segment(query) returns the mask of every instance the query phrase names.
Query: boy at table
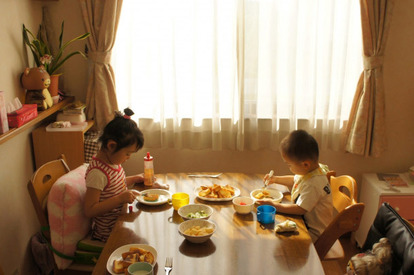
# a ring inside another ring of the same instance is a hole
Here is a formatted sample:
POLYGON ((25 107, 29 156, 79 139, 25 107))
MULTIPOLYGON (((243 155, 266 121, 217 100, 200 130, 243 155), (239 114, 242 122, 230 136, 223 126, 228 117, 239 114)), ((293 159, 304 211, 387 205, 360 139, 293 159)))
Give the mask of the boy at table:
POLYGON ((268 180, 270 185, 275 183, 285 185, 291 189, 291 197, 294 204, 289 204, 275 203, 270 200, 259 200, 258 204, 267 204, 272 205, 281 213, 297 215, 303 215, 304 220, 313 242, 314 243, 331 221, 333 216, 333 205, 330 185, 326 173, 329 171, 327 166, 319 163, 319 150, 317 141, 309 134, 303 130, 295 130, 283 139, 280 145, 281 156, 287 164, 294 175, 275 176, 269 177, 268 173, 263 180, 268 180))

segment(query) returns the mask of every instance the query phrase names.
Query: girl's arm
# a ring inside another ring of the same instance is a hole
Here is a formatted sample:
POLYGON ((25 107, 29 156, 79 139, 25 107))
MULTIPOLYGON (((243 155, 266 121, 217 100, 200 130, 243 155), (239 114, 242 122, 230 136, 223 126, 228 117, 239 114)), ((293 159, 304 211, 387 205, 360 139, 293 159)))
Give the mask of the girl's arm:
POLYGON ((85 215, 90 218, 97 216, 102 215, 108 212, 122 204, 126 203, 130 203, 134 202, 135 198, 140 194, 137 190, 127 190, 115 196, 100 202, 99 200, 101 192, 101 190, 94 188, 87 187, 85 196, 84 209, 85 215))
MULTIPOLYGON (((143 173, 132 176, 130 176, 126 177, 126 183, 128 187, 132 187, 135 183, 143 183, 144 181, 144 175, 143 173)), ((169 185, 167 184, 160 183, 156 181, 156 177, 155 176, 153 180, 154 182, 152 188, 158 188, 165 189, 169 189, 169 185)))
POLYGON ((126 177, 126 183, 128 187, 132 187, 134 184, 139 183, 143 183, 144 181, 144 174, 142 173, 140 174, 139 174, 131 176, 126 177))

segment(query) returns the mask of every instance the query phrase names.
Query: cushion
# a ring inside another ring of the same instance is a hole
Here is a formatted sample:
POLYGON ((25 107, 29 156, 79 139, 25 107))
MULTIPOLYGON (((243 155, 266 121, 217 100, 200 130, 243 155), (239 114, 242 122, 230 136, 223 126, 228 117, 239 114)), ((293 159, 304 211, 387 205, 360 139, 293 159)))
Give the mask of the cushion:
POLYGON ((363 250, 371 249, 374 243, 378 242, 380 238, 385 237, 391 242, 393 254, 392 269, 392 274, 414 274, 414 233, 400 215, 387 203, 383 203, 379 209, 373 224, 370 229, 363 247, 363 250))
MULTIPOLYGON (((54 249, 66 255, 74 256, 76 250, 77 242, 85 237, 91 229, 91 220, 84 215, 84 197, 86 192, 85 175, 88 164, 84 164, 69 172, 58 179, 52 187, 48 196, 48 214, 51 236, 51 243, 54 249)), ((56 264, 59 269, 66 269, 73 261, 64 259, 54 254, 56 264)))

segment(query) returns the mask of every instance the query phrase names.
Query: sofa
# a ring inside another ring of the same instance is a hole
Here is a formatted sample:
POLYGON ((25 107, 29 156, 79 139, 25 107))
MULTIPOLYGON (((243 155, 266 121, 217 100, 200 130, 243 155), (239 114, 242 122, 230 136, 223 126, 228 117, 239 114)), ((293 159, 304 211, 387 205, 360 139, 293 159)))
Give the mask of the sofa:
POLYGON ((385 237, 391 241, 393 257, 392 262, 392 270, 391 274, 414 274, 414 233, 407 221, 402 218, 389 204, 385 202, 380 207, 373 223, 368 233, 367 238, 363 246, 363 251, 370 250, 374 244, 378 242, 380 238, 385 237))

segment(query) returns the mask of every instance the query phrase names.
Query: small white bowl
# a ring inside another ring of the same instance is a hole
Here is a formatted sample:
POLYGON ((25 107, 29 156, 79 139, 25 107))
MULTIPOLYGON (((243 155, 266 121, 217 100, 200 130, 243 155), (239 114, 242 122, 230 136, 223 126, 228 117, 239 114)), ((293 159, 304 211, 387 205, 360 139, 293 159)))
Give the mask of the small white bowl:
POLYGON ((241 196, 243 197, 237 197, 233 199, 233 206, 236 212, 240 214, 247 214, 251 212, 253 210, 255 201, 251 198, 249 197, 245 197, 241 196))
POLYGON ((201 204, 188 204, 179 208, 178 213, 184 220, 188 220, 195 219, 197 218, 192 218, 188 217, 188 214, 193 213, 195 213, 199 211, 203 211, 208 215, 200 219, 205 219, 205 220, 209 219, 213 212, 214 211, 213 208, 207 205, 201 204))
POLYGON ((202 219, 191 219, 193 220, 188 220, 181 223, 178 228, 179 233, 183 236, 189 241, 193 243, 202 243, 207 241, 213 235, 216 230, 216 226, 217 227, 215 223, 208 220, 202 219), (185 231, 193 226, 197 226, 204 227, 213 228, 213 232, 205 235, 197 236, 190 235, 184 234, 185 231))

